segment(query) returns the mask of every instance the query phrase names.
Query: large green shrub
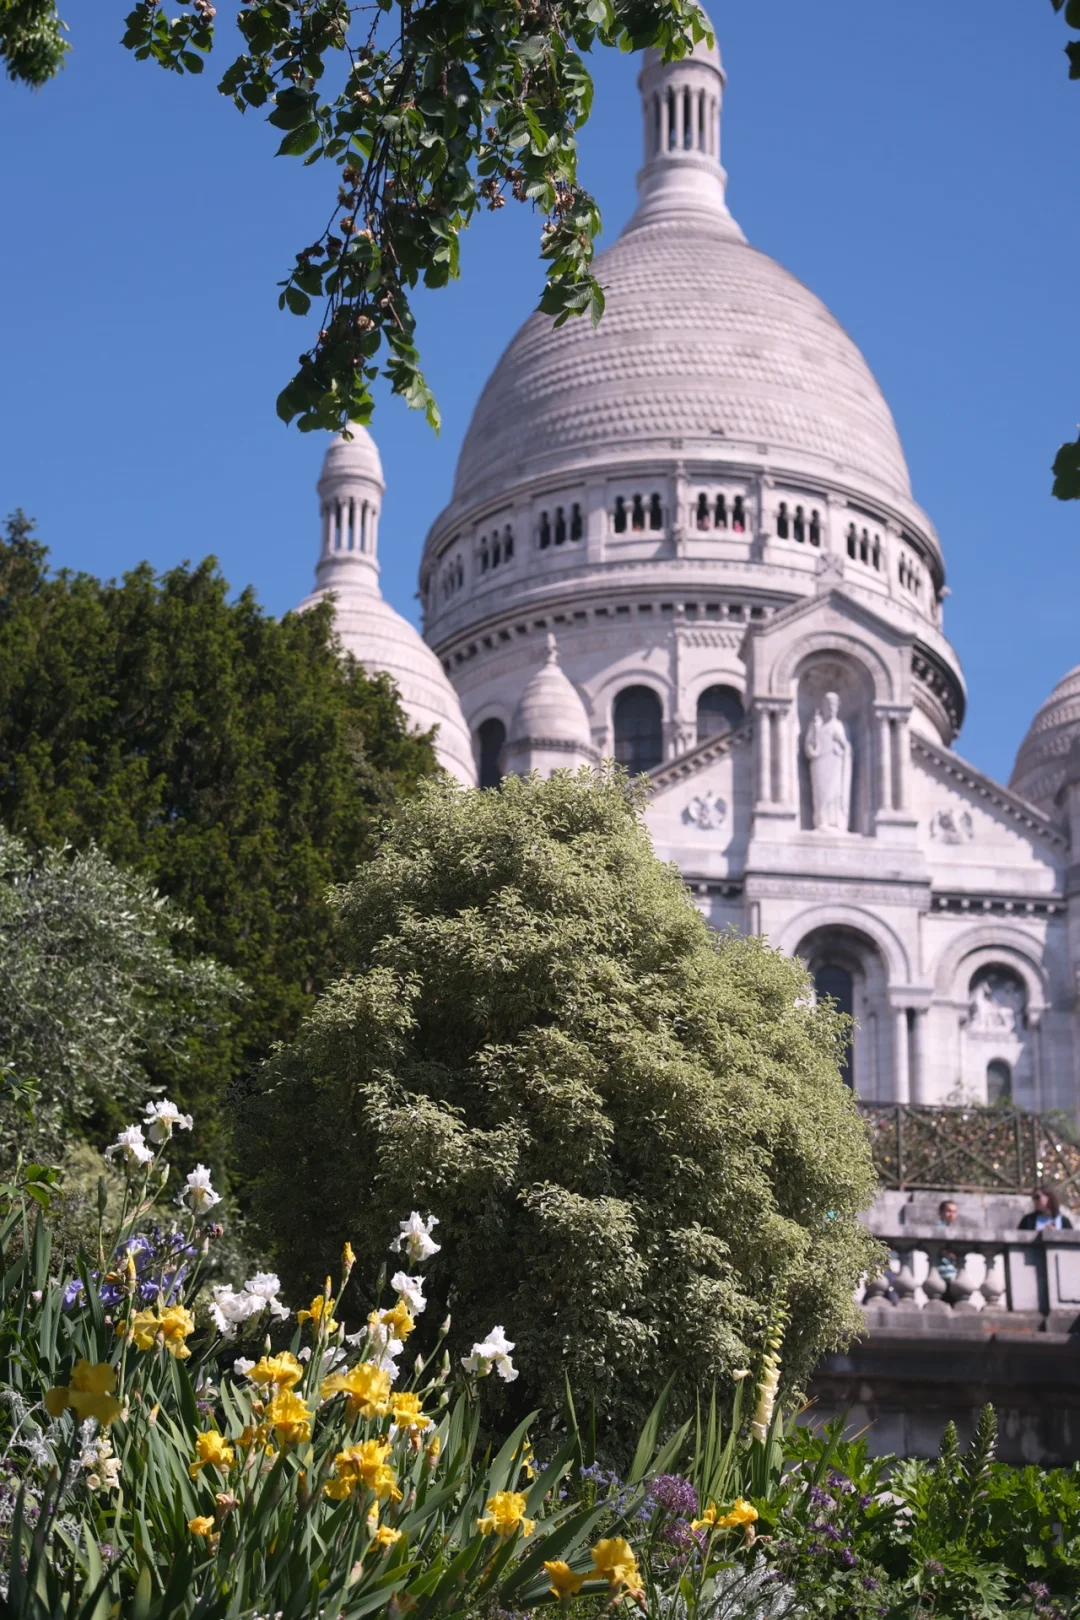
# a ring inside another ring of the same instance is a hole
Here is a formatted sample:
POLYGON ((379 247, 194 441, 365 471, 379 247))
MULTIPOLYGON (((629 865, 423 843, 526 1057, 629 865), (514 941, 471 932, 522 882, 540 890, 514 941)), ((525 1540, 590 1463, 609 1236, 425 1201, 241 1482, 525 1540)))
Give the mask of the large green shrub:
POLYGON ((431 1274, 449 1276, 457 1353, 501 1322, 527 1371, 506 1400, 560 1402, 564 1376, 630 1430, 670 1373, 684 1410, 697 1390, 751 1362, 769 1313, 782 1293, 791 1312, 784 1367, 796 1381, 857 1325, 851 1294, 871 1247, 856 1218, 876 1185, 864 1132, 837 1068, 841 1021, 813 1004, 804 970, 758 941, 716 936, 693 907, 677 874, 653 856, 634 796, 618 776, 507 780, 501 792, 462 792, 433 783, 399 811, 377 855, 337 897, 347 973, 322 996, 294 1043, 272 1058, 241 1103, 242 1137, 259 1178, 255 1202, 288 1285, 323 1272, 346 1234, 373 1271, 392 1214, 405 1204, 437 1211, 443 1251, 431 1274))

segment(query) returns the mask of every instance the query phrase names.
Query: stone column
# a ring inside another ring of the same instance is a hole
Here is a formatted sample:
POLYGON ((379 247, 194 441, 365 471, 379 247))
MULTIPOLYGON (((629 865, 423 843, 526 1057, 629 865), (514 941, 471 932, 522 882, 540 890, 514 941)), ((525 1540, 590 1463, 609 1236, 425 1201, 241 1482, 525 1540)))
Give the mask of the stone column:
POLYGON ((915 1009, 913 1017, 910 1035, 909 1065, 910 1069, 910 1101, 917 1104, 926 1102, 925 1054, 925 1036, 927 1016, 926 1009, 915 1009))
POLYGON ((906 1103, 910 1101, 910 1078, 907 1007, 893 1009, 894 1027, 893 1102, 906 1103))
POLYGON ((878 742, 878 809, 890 812, 893 808, 893 778, 892 765, 893 753, 892 720, 888 714, 877 713, 878 742))
POLYGON ((894 788, 894 806, 899 812, 909 809, 909 785, 908 781, 910 766, 909 720, 905 717, 898 717, 895 722, 896 750, 894 788))
POLYGON ((786 705, 775 712, 775 731, 773 739, 776 761, 777 798, 779 803, 786 807, 791 803, 791 747, 790 706, 786 705))
POLYGON ((760 804, 769 804, 772 798, 771 713, 769 709, 760 703, 757 708, 755 731, 757 739, 758 787, 757 797, 760 804))

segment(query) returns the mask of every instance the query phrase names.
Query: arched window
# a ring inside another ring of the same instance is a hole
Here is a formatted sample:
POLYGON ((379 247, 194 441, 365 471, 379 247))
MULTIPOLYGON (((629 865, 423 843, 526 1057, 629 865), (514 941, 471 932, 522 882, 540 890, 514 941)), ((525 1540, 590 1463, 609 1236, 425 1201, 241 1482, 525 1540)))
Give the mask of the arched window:
POLYGON ((789 524, 787 506, 787 502, 781 501, 779 505, 777 520, 777 536, 785 539, 789 537, 789 524))
POLYGON ((583 534, 583 522, 580 504, 576 502, 572 505, 571 513, 570 532, 570 541, 579 541, 583 534))
POLYGON ((561 545, 565 543, 567 535, 565 516, 563 507, 559 505, 556 509, 554 539, 556 545, 561 545))
POLYGON ((804 510, 801 505, 797 505, 793 525, 793 537, 796 542, 804 543, 805 539, 805 525, 804 510))
POLYGON ((721 493, 716 496, 714 523, 717 528, 725 530, 728 526, 728 520, 725 495, 721 493))
POLYGON ((615 533, 625 533, 627 528, 627 516, 624 496, 618 495, 615 500, 613 524, 615 533))
POLYGON ((735 496, 733 506, 732 527, 735 532, 745 532, 745 515, 744 500, 743 496, 735 496))
POLYGON ((708 688, 699 696, 697 707, 697 740, 699 745, 709 737, 726 731, 741 723, 744 717, 744 710, 741 697, 737 690, 727 685, 716 685, 708 688))
MULTIPOLYGON (((830 1000, 836 1005, 836 1010, 851 1017, 854 1012, 854 982, 852 974, 847 968, 826 962, 817 968, 813 976, 815 993, 818 1000, 830 1000)), ((853 1085, 851 1032, 849 1032, 840 1066, 843 1081, 849 1086, 853 1085)))
POLYGON ((634 531, 643 531, 645 527, 645 513, 642 495, 638 493, 633 496, 631 526, 634 531))
POLYGON ((541 512, 540 516, 539 533, 539 544, 542 549, 550 546, 551 540, 551 531, 549 517, 546 510, 541 512))
POLYGON ((821 538, 821 528, 819 514, 817 509, 813 509, 810 522, 809 537, 811 545, 819 546, 821 538))
POLYGON ((663 526, 663 518, 661 500, 659 492, 653 492, 650 499, 649 512, 649 526, 652 531, 660 530, 663 526))
POLYGON ((480 557, 480 566, 481 572, 487 572, 489 565, 489 554, 486 544, 481 546, 480 557))
POLYGON ((505 561, 509 561, 513 556, 514 552, 514 543, 512 531, 509 526, 505 529, 504 538, 503 553, 505 561))
POLYGON ((632 774, 639 774, 654 768, 663 759, 663 715, 660 699, 651 689, 643 686, 635 686, 624 689, 616 696, 613 711, 616 761, 632 774))
POLYGON ((699 530, 707 530, 710 526, 709 502, 706 493, 702 492, 698 498, 696 510, 696 525, 699 530))
POLYGON ((854 524, 850 523, 847 533, 847 550, 848 554, 852 559, 856 558, 857 552, 857 532, 854 524))
POLYGON ((506 738, 506 728, 498 718, 490 718, 481 723, 476 734, 479 746, 479 787, 490 788, 499 786, 503 775, 500 764, 501 754, 506 738))
POLYGON ((1009 1064, 1003 1060, 995 1059, 988 1064, 986 1074, 987 1103, 991 1105, 1010 1101, 1012 1097, 1012 1072, 1009 1064))
POLYGON ((491 565, 493 568, 499 566, 501 559, 501 545, 497 536, 493 541, 491 557, 491 565))

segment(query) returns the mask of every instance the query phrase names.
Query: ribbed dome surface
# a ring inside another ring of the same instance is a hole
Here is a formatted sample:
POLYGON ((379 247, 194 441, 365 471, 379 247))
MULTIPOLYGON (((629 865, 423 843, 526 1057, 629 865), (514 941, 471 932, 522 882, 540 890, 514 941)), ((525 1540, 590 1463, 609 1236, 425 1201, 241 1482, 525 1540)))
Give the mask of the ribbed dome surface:
POLYGON ((605 315, 596 329, 583 317, 554 330, 550 317, 534 313, 504 352, 477 405, 458 461, 455 500, 481 498, 527 474, 608 452, 668 445, 673 436, 685 442, 766 450, 775 462, 787 451, 851 473, 866 475, 901 496, 911 495, 908 470, 891 413, 860 351, 816 296, 773 260, 734 237, 730 221, 700 216, 633 225, 596 263, 608 299, 605 315))
POLYGON ((1064 676, 1037 712, 1018 752, 1010 781, 1011 788, 1049 816, 1057 813, 1056 798, 1066 779, 1066 762, 1074 742, 1080 738, 1080 664, 1064 676))

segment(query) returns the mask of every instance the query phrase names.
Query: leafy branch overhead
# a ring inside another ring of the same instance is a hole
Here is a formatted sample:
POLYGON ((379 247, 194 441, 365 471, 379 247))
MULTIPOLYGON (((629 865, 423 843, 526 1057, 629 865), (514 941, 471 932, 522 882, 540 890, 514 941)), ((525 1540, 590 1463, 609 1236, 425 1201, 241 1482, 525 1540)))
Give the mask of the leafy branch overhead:
MULTIPOLYGON (((459 274, 460 235, 482 206, 496 211, 509 199, 531 204, 545 216, 540 247, 548 272, 539 307, 560 324, 573 314, 601 315, 604 296, 591 268, 600 215, 593 198, 578 185, 576 135, 589 114, 593 86, 580 53, 599 43, 628 51, 656 44, 676 58, 707 34, 706 23, 692 0, 380 0, 354 6, 343 0, 244 0, 234 19, 244 44, 219 83, 240 111, 260 108, 281 137, 278 155, 331 164, 336 172, 324 230, 299 252, 281 287, 279 306, 301 317, 319 310, 319 329, 278 400, 278 415, 306 431, 368 422, 373 408, 371 386, 381 366, 393 389, 438 426, 438 410, 420 368, 410 296, 417 283, 439 288, 459 274)), ((129 16, 123 42, 136 56, 181 74, 201 72, 219 26, 212 0, 191 0, 179 16, 168 18, 157 0, 141 0, 129 16)))

